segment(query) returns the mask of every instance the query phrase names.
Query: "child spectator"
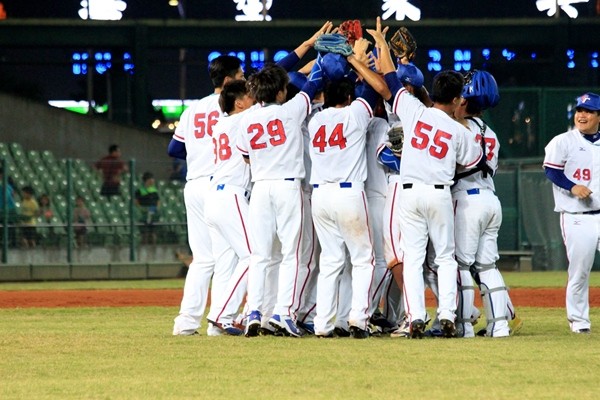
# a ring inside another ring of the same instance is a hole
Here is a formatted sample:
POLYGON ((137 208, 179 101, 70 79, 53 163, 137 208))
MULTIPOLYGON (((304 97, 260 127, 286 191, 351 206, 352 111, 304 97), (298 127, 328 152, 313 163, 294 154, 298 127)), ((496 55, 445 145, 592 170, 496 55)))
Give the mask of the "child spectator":
POLYGON ((39 206, 37 201, 35 198, 35 194, 34 189, 30 186, 25 186, 22 190, 22 196, 20 212, 20 219, 22 227, 22 242, 25 248, 33 248, 36 246, 37 240, 36 220, 39 215, 39 206))
POLYGON ((158 210, 160 202, 158 192, 153 174, 149 172, 145 172, 142 177, 142 185, 135 191, 135 203, 139 211, 140 220, 138 221, 142 223, 140 227, 141 239, 141 244, 156 244, 157 239, 155 222, 157 222, 159 218, 158 210))
POLYGON ((51 208, 50 199, 48 195, 46 194, 42 194, 38 200, 39 206, 40 215, 43 217, 43 220, 45 224, 50 224, 52 221, 53 215, 54 217, 53 212, 51 208))
POLYGON ((84 198, 81 196, 77 196, 75 203, 75 207, 73 212, 73 216, 74 230, 77 247, 82 248, 86 243, 87 226, 89 222, 91 217, 91 213, 86 207, 84 198))

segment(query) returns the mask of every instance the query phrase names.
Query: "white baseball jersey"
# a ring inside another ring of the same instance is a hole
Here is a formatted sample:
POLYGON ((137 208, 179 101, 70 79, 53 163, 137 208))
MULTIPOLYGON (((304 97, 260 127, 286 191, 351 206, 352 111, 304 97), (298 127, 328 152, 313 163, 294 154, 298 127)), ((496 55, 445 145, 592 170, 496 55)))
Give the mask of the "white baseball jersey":
POLYGON ((187 175, 186 180, 190 180, 202 177, 211 176, 214 171, 214 148, 212 140, 212 132, 215 125, 221 116, 222 113, 218 103, 219 95, 214 93, 195 102, 186 109, 182 114, 178 125, 173 135, 173 139, 185 143, 187 154, 186 160, 187 164, 187 175))
POLYGON ((242 138, 238 144, 238 148, 243 155, 249 156, 252 167, 252 181, 296 178, 301 179, 305 177, 301 125, 310 112, 310 98, 305 92, 299 92, 296 96, 282 105, 274 104, 265 104, 246 113, 240 123, 243 132, 242 138))
POLYGON ((588 187, 592 192, 591 196, 585 202, 579 199, 568 191, 553 184, 553 191, 555 202, 554 211, 571 213, 600 210, 600 198, 598 194, 600 190, 600 179, 595 175, 600 173, 600 141, 592 143, 585 139, 577 128, 554 137, 548 144, 545 149, 544 167, 548 167, 563 170, 566 177, 574 183, 588 187))
POLYGON ((309 123, 309 130, 311 141, 310 153, 312 165, 312 171, 310 181, 311 185, 335 182, 364 182, 367 177, 367 161, 365 152, 367 127, 373 115, 370 105, 363 98, 358 98, 348 106, 343 108, 330 107, 315 115, 309 123))
POLYGON ((246 189, 250 189, 250 166, 243 159, 242 155, 236 145, 239 140, 241 135, 239 122, 248 110, 231 116, 223 116, 213 128, 213 137, 214 149, 215 171, 213 175, 213 185, 224 184, 232 185, 246 189))
POLYGON ((563 170, 566 177, 577 184, 586 186, 593 192, 587 199, 580 199, 560 187, 553 185, 553 191, 555 203, 554 210, 561 213, 560 225, 569 262, 566 295, 566 310, 570 328, 574 332, 591 328, 591 321, 589 315, 589 278, 596 254, 600 249, 600 214, 580 214, 586 212, 600 210, 600 201, 597 194, 600 189, 600 180, 596 174, 600 172, 600 142, 590 143, 577 128, 554 137, 545 148, 546 155, 543 166, 563 170))
POLYGON ((469 168, 475 166, 482 156, 482 149, 474 139, 474 135, 457 122, 452 120, 445 112, 435 108, 428 108, 403 88, 397 92, 392 110, 400 117, 404 130, 403 163, 400 174, 402 183, 415 183, 452 185, 456 163, 469 168))
POLYGON ((358 98, 348 106, 342 108, 330 107, 316 114, 309 123, 311 142, 310 154, 312 163, 311 184, 315 185, 312 196, 312 211, 315 228, 322 248, 319 264, 320 271, 317 286, 317 304, 314 322, 316 334, 330 334, 334 328, 333 317, 340 314, 337 302, 337 292, 338 278, 344 267, 347 248, 352 264, 352 298, 349 319, 350 325, 366 330, 369 317, 370 303, 370 290, 372 283, 374 268, 374 255, 369 223, 369 212, 363 182, 367 179, 366 131, 373 114, 370 106, 363 98, 358 98))
POLYGON ((381 150, 381 146, 387 139, 387 132, 389 129, 389 123, 384 119, 376 117, 371 120, 367 130, 367 139, 366 146, 368 175, 365 184, 365 190, 368 197, 377 196, 386 197, 388 183, 386 174, 388 169, 380 163, 378 159, 378 155, 381 150))

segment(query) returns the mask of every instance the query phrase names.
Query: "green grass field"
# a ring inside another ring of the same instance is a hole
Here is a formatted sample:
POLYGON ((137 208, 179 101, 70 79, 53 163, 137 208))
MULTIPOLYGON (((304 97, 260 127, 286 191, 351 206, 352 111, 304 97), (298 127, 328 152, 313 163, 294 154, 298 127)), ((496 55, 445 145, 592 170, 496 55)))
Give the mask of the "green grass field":
MULTIPOLYGON (((600 335, 572 335, 568 329, 563 308, 546 309, 522 307, 518 311, 525 324, 521 332, 512 338, 438 339, 409 340, 375 337, 364 340, 344 339, 211 337, 171 337, 172 321, 177 312, 177 307, 125 307, 121 308, 80 308, 0 309, 0 399, 179 399, 240 398, 323 399, 428 398, 451 399, 479 398, 502 399, 596 399, 600 392, 594 384, 600 365, 600 335)), ((163 281, 18 283, 0 283, 0 290, 139 287, 146 288, 181 288, 183 280, 163 281)), ((505 273, 507 283, 512 287, 563 287, 566 273, 505 273)), ((600 319, 600 309, 593 308, 592 321, 600 319)), ((594 274, 592 284, 598 286, 600 275, 594 274)))

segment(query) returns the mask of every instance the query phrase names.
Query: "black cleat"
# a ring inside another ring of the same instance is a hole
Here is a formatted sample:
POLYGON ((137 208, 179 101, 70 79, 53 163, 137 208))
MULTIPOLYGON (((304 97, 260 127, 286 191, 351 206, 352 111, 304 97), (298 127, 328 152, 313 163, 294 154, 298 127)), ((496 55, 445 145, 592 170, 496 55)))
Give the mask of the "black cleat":
POLYGON ((350 337, 351 335, 351 333, 347 330, 341 327, 335 327, 334 330, 334 334, 339 337, 350 337))
POLYGON ((350 326, 350 331, 352 335, 353 338, 358 339, 365 339, 369 337, 369 333, 368 331, 355 326, 350 326))
POLYGON ((417 339, 422 339, 424 335, 426 325, 424 321, 420 319, 419 319, 412 321, 410 327, 410 338, 417 339))
POLYGON ((443 337, 448 338, 453 338, 457 337, 457 333, 454 322, 451 321, 446 319, 441 319, 440 322, 441 329, 443 333, 443 337))

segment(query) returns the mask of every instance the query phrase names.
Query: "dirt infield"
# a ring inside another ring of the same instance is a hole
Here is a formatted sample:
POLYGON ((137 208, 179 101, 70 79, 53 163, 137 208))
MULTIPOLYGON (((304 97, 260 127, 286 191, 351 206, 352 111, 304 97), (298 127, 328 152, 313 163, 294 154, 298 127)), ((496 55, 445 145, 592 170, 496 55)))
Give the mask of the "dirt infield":
MULTIPOLYGON (((154 306, 177 307, 181 300, 182 290, 178 289, 160 290, 148 289, 128 290, 46 290, 24 291, 0 291, 0 308, 68 307, 112 307, 135 306, 154 306)), ((565 307, 565 288, 514 288, 509 292, 514 306, 549 307, 565 307)), ((590 288, 590 307, 600 307, 600 288, 590 288)), ((427 296, 427 305, 433 305, 433 298, 428 291, 427 296)))

